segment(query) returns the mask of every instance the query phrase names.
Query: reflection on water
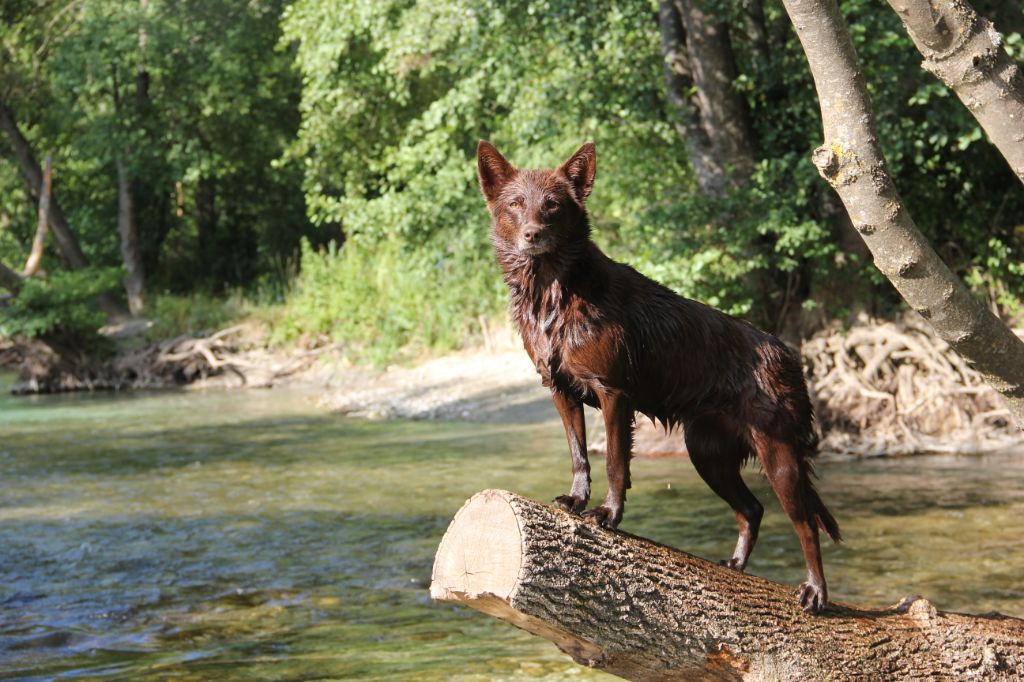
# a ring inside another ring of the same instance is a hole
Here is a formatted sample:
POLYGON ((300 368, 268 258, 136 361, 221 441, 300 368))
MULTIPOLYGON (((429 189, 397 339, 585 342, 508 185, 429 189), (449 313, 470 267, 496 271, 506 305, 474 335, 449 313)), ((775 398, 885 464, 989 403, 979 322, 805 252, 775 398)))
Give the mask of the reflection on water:
MULTIPOLYGON (((503 487, 544 500, 562 492, 568 481, 568 459, 560 426, 358 422, 327 415, 313 406, 315 395, 285 392, 184 393, 26 398, 0 397, 0 678, 287 679, 331 678, 392 680, 595 679, 606 677, 574 665, 551 645, 470 610, 430 603, 427 590, 433 553, 450 518, 468 496, 485 487, 503 487)), ((1024 614, 1024 463, 1018 454, 975 458, 939 457, 820 465, 822 494, 839 518, 847 543, 824 550, 833 598, 880 606, 919 592, 944 609, 1024 614)), ((730 554, 736 531, 732 514, 699 480, 685 460, 638 460, 623 529, 715 559, 730 554)), ((752 487, 769 509, 750 572, 794 584, 803 578, 798 542, 759 473, 749 472, 752 487)))

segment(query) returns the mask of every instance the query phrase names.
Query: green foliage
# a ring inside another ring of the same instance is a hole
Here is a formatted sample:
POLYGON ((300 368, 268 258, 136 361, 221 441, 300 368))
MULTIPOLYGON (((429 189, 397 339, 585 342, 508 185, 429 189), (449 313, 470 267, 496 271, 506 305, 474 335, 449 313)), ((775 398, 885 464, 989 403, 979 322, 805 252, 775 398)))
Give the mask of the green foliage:
POLYGON ((763 65, 748 53, 750 67, 744 76, 768 154, 749 187, 718 203, 700 195, 690 175, 685 147, 668 121, 662 83, 662 56, 653 3, 644 1, 577 4, 553 1, 496 3, 485 0, 397 2, 301 0, 290 7, 284 21, 284 38, 300 41, 296 61, 303 74, 303 123, 290 156, 306 158, 307 202, 313 222, 335 222, 367 243, 397 241, 407 246, 434 240, 467 242, 475 253, 485 241, 487 216, 475 182, 474 148, 478 138, 487 137, 520 166, 551 166, 565 159, 584 139, 596 140, 599 152, 598 184, 590 203, 599 240, 614 254, 683 292, 740 314, 765 303, 752 283, 757 272, 788 273, 825 263, 835 244, 820 215, 818 181, 805 157, 814 146, 795 125, 811 129, 817 117, 802 54, 793 42, 776 54, 777 63, 763 65))
POLYGON ((112 291, 119 286, 120 271, 115 268, 104 268, 75 271, 58 271, 46 279, 31 278, 25 281, 18 295, 12 298, 0 316, 0 336, 12 337, 20 335, 36 337, 59 333, 67 338, 78 339, 87 344, 101 345, 98 329, 104 324, 105 316, 95 307, 94 300, 99 294, 112 291))
MULTIPOLYGON (((1021 251, 1019 235, 1016 248, 1010 246, 999 238, 994 237, 989 240, 976 262, 967 272, 965 280, 975 291, 984 292, 989 303, 1018 319, 1024 311, 1020 295, 1020 284, 1024 277, 1024 265, 1018 255, 1021 251)), ((1023 229, 1019 227, 1018 234, 1023 229)))
MULTIPOLYGON (((478 263, 488 261, 487 213, 476 186, 474 152, 477 139, 487 136, 520 166, 552 166, 562 161, 585 139, 595 139, 599 149, 599 186, 590 204, 600 235, 637 263, 665 263, 664 254, 652 250, 649 240, 670 242, 676 256, 692 268, 716 247, 701 245, 701 254, 689 253, 679 238, 681 213, 662 210, 666 195, 695 203, 679 190, 688 184, 685 150, 664 117, 659 40, 649 4, 608 2, 572 7, 560 2, 359 2, 337 3, 303 0, 290 7, 284 22, 286 39, 301 40, 296 59, 304 77, 303 124, 290 155, 306 157, 307 200, 313 222, 339 222, 347 235, 357 235, 362 246, 346 257, 381 258, 371 244, 390 244, 389 250, 412 250, 420 243, 462 244, 452 256, 453 283, 480 272, 478 263)), ((485 287, 488 308, 496 309, 503 294, 500 287, 485 287)), ((713 258, 704 258, 716 276, 730 268, 713 258)), ((440 289, 451 297, 462 287, 448 286, 440 289)), ((367 263, 361 267, 378 270, 381 263, 367 263)), ((708 286, 729 289, 720 280, 708 286)))
MULTIPOLYGON (((147 276, 153 289, 187 292, 200 288, 218 292, 271 277, 283 282, 296 255, 300 237, 315 234, 305 215, 300 166, 275 164, 298 127, 300 83, 287 47, 278 47, 283 0, 244 4, 227 0, 149 0, 145 7, 139 1, 91 0, 66 6, 52 3, 24 3, 20 13, 12 7, 10 39, 4 38, 10 62, 0 66, 0 74, 10 86, 4 97, 24 118, 22 125, 39 156, 54 150, 56 193, 88 256, 98 265, 121 263, 116 226, 117 201, 116 162, 121 160, 132 177, 147 276), (197 197, 203 191, 209 198, 205 215, 197 197)), ((0 168, 0 188, 7 184, 0 168)))
POLYGON ((0 157, 0 261, 15 269, 19 269, 24 262, 28 251, 24 246, 30 242, 35 226, 35 212, 31 210, 31 205, 27 198, 23 181, 18 175, 16 167, 5 158, 0 157))
MULTIPOLYGON (((214 328, 255 310, 251 304, 212 298, 239 291, 285 302, 283 311, 263 310, 277 342, 324 335, 379 361, 400 351, 450 348, 476 333, 479 315, 502 315, 504 291, 487 239, 488 216, 476 185, 474 151, 478 138, 489 138, 519 166, 554 166, 588 138, 599 145, 598 182, 590 203, 597 242, 613 254, 680 291, 769 327, 800 306, 841 315, 855 297, 877 312, 900 303, 877 270, 848 252, 836 200, 808 160, 820 137, 820 113, 803 52, 779 3, 764 4, 766 45, 754 43, 750 15, 737 3, 707 3, 729 27, 739 73, 735 85, 749 103, 758 161, 750 182, 719 200, 701 195, 667 110, 655 0, 342 0, 276 0, 242 3, 225 0, 90 0, 69 4, 14 0, 2 6, 4 95, 38 154, 56 153, 55 190, 89 258, 99 268, 118 265, 116 165, 124 163, 133 177, 150 291, 170 292, 150 299, 157 336, 214 328)), ((946 262, 1003 310, 1016 310, 1024 288, 1017 257, 1023 248, 1024 192, 961 103, 919 66, 920 58, 893 12, 868 0, 841 3, 867 77, 883 146, 901 195, 946 262)), ((23 263, 34 227, 34 208, 10 157, 0 157, 0 261, 23 263)), ((61 264, 50 246, 44 266, 61 290, 61 264)), ((1014 57, 1024 53, 1018 32, 1005 41, 1014 57)))

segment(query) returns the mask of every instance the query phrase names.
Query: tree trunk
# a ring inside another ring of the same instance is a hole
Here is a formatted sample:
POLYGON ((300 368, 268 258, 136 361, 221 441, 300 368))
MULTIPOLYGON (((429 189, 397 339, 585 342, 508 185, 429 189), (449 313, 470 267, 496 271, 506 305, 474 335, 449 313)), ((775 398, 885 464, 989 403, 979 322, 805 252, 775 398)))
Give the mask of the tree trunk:
POLYGON ((633 680, 790 680, 1019 679, 1024 673, 1024 621, 1002 616, 973 616, 936 611, 926 599, 908 599, 893 607, 878 610, 830 603, 823 615, 809 616, 800 610, 788 587, 729 569, 639 537, 591 526, 578 517, 502 490, 487 490, 472 497, 455 516, 438 548, 430 590, 434 599, 461 603, 505 620, 533 634, 549 639, 578 662, 633 680))
POLYGON ((821 106, 825 142, 813 152, 812 162, 840 196, 853 224, 874 256, 875 265, 887 276, 907 303, 929 320, 935 332, 985 377, 986 381, 1004 396, 1019 427, 1024 427, 1024 343, 997 317, 972 296, 962 281, 949 270, 919 231, 900 198, 888 172, 879 144, 864 77, 836 0, 783 0, 806 54, 821 106))
POLYGON ((664 57, 663 69, 670 116, 680 137, 686 144, 690 160, 700 189, 713 196, 723 196, 726 186, 725 171, 712 149, 710 141, 700 123, 700 115, 693 103, 689 101, 687 94, 692 85, 692 81, 683 26, 675 0, 659 0, 659 26, 664 57))
POLYGON ((43 179, 38 206, 38 215, 37 228, 26 263, 21 274, 23 278, 31 277, 37 273, 41 265, 49 223, 49 216, 52 192, 52 154, 47 154, 44 164, 43 179))
POLYGON ((743 5, 744 13, 746 17, 747 33, 748 38, 759 58, 765 62, 769 59, 771 54, 769 36, 762 0, 744 0, 743 5))
MULTIPOLYGON (((43 173, 39 163, 27 140, 22 134, 13 113, 4 101, 0 100, 0 126, 7 135, 32 198, 38 201, 40 188, 43 184, 43 173)), ((66 264, 73 270, 85 268, 88 264, 88 260, 82 251, 77 239, 67 222, 57 198, 52 198, 49 215, 49 222, 56 242, 66 264)))
MULTIPOLYGON (((130 172, 123 154, 131 152, 131 145, 125 142, 117 144, 121 149, 114 155, 117 172, 118 206, 117 220, 123 266, 126 274, 123 280, 130 311, 134 315, 141 313, 144 306, 144 269, 142 258, 137 209, 135 199, 135 181, 134 174, 130 172)), ((135 83, 136 87, 135 100, 137 116, 129 117, 133 122, 141 118, 143 110, 148 99, 148 75, 140 65, 136 72, 135 83)), ((117 68, 114 64, 112 71, 113 93, 115 108, 120 114, 123 109, 117 74, 117 68)), ((140 28, 139 35, 140 55, 144 48, 146 40, 145 32, 140 28)))
POLYGON ((689 63, 700 111, 701 123, 716 157, 725 170, 726 177, 732 186, 743 185, 752 173, 755 161, 755 144, 745 100, 734 88, 737 71, 727 23, 717 21, 705 11, 704 0, 676 0, 675 3, 685 29, 689 63))
POLYGON ((966 0, 944 0, 937 2, 926 0, 887 0, 902 20, 911 38, 924 58, 922 67, 942 80, 959 98, 975 118, 1004 157, 1017 177, 1024 183, 1024 79, 1018 66, 1002 47, 1003 39, 989 20, 978 15, 966 0))
POLYGON ((141 250, 131 177, 122 158, 118 157, 116 161, 118 180, 118 227, 120 238, 120 248, 126 273, 123 282, 127 296, 130 312, 134 315, 138 315, 144 307, 144 275, 141 257, 141 250))

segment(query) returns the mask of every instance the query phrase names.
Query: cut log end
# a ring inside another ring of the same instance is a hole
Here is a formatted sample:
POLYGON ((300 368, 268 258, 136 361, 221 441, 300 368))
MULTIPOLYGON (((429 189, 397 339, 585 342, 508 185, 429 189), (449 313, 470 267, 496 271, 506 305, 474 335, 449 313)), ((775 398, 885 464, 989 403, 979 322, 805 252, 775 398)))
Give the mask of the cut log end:
POLYGON ((440 600, 463 600, 482 595, 492 595, 500 599, 508 599, 516 586, 522 563, 522 538, 516 514, 505 492, 498 490, 486 490, 471 497, 456 515, 444 536, 435 558, 430 591, 433 599, 440 600))

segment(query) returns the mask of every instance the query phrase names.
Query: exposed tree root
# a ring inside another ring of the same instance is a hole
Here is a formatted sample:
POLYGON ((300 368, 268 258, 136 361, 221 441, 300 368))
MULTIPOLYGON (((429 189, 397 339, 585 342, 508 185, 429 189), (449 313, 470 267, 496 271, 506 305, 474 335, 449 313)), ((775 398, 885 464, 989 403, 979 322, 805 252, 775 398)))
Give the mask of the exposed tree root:
POLYGON ((893 455, 921 452, 974 452, 997 449, 1022 443, 1022 436, 998 394, 916 315, 908 315, 899 323, 864 319, 844 332, 832 326, 804 342, 802 349, 818 420, 823 434, 822 450, 866 456, 886 454, 893 455))
POLYGON ((11 390, 15 393, 54 393, 58 392, 173 387, 192 383, 223 375, 233 375, 240 386, 266 387, 309 368, 318 356, 335 348, 328 346, 291 354, 284 360, 265 348, 255 348, 246 341, 246 327, 238 324, 207 336, 184 335, 135 350, 122 351, 109 360, 98 360, 74 349, 74 344, 63 343, 60 339, 20 339, 4 353, 20 361, 20 375, 11 390))

